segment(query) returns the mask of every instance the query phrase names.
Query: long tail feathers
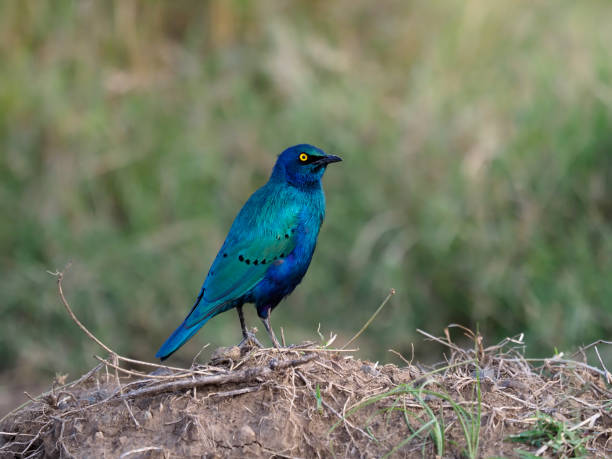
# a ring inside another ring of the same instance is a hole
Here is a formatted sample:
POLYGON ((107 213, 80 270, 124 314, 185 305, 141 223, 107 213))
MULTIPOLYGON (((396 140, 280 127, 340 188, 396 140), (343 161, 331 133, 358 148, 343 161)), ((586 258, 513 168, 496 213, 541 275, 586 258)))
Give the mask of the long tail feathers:
POLYGON ((166 359, 176 351, 200 329, 210 318, 210 317, 190 327, 187 327, 184 322, 180 325, 164 343, 156 354, 156 357, 161 359, 162 361, 166 359))

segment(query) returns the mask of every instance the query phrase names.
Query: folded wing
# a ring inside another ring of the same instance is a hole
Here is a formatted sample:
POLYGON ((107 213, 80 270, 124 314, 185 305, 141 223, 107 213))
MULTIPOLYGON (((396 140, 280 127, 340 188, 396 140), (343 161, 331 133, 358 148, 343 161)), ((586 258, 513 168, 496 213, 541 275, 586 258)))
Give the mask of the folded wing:
POLYGON ((274 262, 289 255, 296 245, 295 231, 297 226, 296 217, 288 217, 275 223, 273 232, 268 229, 240 238, 234 237, 231 233, 218 254, 212 266, 204 283, 197 301, 185 321, 186 327, 191 327, 225 310, 231 302, 245 295, 263 279, 268 269, 272 266, 274 262))

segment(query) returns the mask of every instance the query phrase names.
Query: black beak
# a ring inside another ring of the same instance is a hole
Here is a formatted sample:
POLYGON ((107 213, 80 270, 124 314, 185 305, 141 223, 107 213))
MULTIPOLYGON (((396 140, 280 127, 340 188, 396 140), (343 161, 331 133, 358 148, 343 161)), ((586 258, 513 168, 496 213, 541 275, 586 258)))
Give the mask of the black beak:
POLYGON ((343 161, 340 157, 333 155, 327 155, 313 163, 319 166, 325 166, 331 163, 343 161))

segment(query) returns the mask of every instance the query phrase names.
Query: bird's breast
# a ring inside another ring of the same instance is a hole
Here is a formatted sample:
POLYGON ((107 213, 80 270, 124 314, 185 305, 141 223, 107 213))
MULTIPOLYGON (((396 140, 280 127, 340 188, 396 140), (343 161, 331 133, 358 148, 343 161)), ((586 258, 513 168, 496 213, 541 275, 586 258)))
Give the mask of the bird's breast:
POLYGON ((315 249, 321 223, 320 217, 316 213, 307 211, 300 214, 299 223, 292 234, 295 244, 293 250, 283 258, 276 261, 271 265, 266 274, 260 293, 266 292, 264 296, 278 296, 283 297, 292 291, 301 281, 309 267, 315 249))
POLYGON ((253 290, 250 297, 255 304, 262 305, 276 303, 291 292, 302 280, 310 264, 315 249, 320 227, 324 217, 325 202, 323 193, 321 189, 308 192, 293 189, 293 187, 283 187, 273 186, 261 201, 261 205, 255 215, 259 221, 257 226, 263 231, 275 233, 280 222, 289 222, 289 228, 279 233, 282 241, 286 240, 291 247, 290 252, 286 252, 271 264, 267 270, 263 279, 253 290))

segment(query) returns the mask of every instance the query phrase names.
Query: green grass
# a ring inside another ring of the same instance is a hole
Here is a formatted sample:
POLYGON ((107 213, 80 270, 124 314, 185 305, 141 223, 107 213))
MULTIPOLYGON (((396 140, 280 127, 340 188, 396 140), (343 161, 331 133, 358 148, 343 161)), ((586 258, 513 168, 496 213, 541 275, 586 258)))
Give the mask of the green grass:
MULTIPOLYGON (((585 445, 589 439, 580 432, 569 430, 566 424, 547 415, 542 413, 537 413, 537 419, 535 427, 515 435, 511 435, 508 440, 519 443, 523 443, 533 447, 547 447, 546 454, 553 454, 559 457, 586 457, 587 453, 585 445)), ((520 456, 526 458, 536 456, 528 452, 517 450, 520 456)))
MULTIPOLYGON (((19 369, 21 376, 68 371, 75 375, 92 366, 94 349, 65 314, 57 299, 54 279, 45 273, 74 263, 65 280, 66 293, 78 316, 95 334, 122 354, 148 360, 187 312, 235 214, 252 191, 264 182, 278 152, 296 142, 309 141, 346 160, 324 178, 329 211, 310 271, 298 290, 274 313, 273 324, 283 326, 289 343, 313 337, 320 322, 324 334, 334 331, 342 344, 364 323, 392 286, 398 293, 359 341, 363 357, 388 360, 387 348, 409 354, 418 327, 436 332, 452 321, 472 328, 478 322, 490 342, 525 331, 532 355, 549 355, 554 345, 562 351, 612 334, 612 112, 611 3, 546 1, 535 4, 485 2, 391 2, 385 5, 349 0, 324 3, 149 1, 88 3, 67 0, 54 2, 1 2, 0 7, 0 237, 0 370, 19 369)), ((205 341, 224 346, 240 340, 235 313, 219 315, 175 358, 187 364, 205 341)), ((439 349, 418 345, 416 359, 439 360, 439 349)), ((258 325, 256 315, 249 309, 246 320, 258 325)))
MULTIPOLYGON (((403 384, 365 400, 347 412, 346 417, 347 419, 358 411, 389 398, 396 398, 391 408, 380 410, 371 415, 364 428, 368 428, 369 422, 382 413, 397 410, 401 410, 407 428, 412 433, 392 448, 384 457, 389 457, 416 439, 423 442, 422 451, 425 458, 427 443, 426 438, 429 437, 437 456, 443 456, 449 442, 445 428, 445 420, 442 408, 437 414, 431 406, 431 398, 439 399, 449 404, 462 431, 465 447, 455 444, 456 447, 461 448, 464 456, 471 459, 477 458, 480 439, 481 417, 481 398, 479 369, 477 373, 474 395, 474 409, 463 408, 452 396, 443 391, 426 389, 429 381, 424 382, 417 387, 412 384, 403 384), (407 395, 414 399, 422 411, 420 414, 402 404, 401 399, 402 395, 407 395), (413 426, 415 422, 419 426, 415 430, 413 426), (424 397, 430 397, 429 401, 424 397)), ((344 420, 340 420, 332 427, 331 431, 335 430, 344 420)))

